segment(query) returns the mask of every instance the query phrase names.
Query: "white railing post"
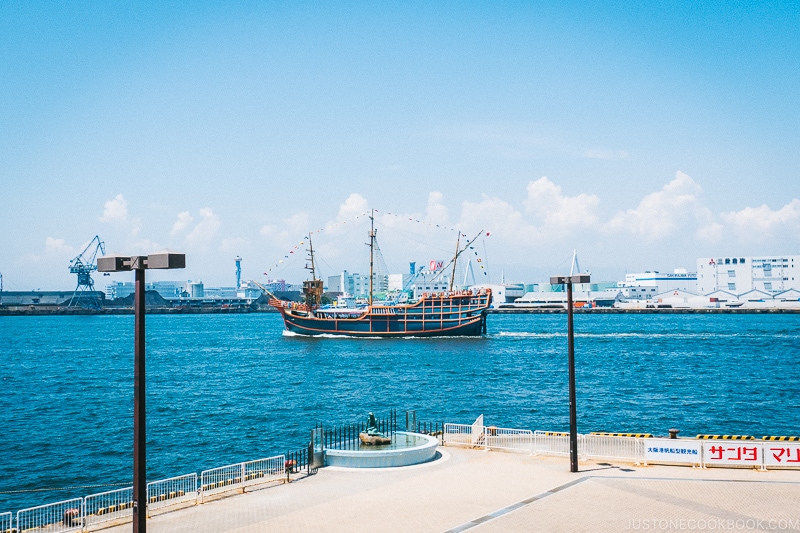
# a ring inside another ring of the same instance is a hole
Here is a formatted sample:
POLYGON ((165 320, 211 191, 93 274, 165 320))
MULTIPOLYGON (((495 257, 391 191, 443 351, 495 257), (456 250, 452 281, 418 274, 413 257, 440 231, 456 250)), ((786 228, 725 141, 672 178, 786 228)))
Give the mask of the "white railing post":
POLYGON ((129 487, 120 489, 89 495, 84 498, 84 524, 85 528, 101 523, 120 520, 132 520, 133 512, 133 487, 129 487))
POLYGON ((0 513, 0 532, 12 531, 13 516, 11 512, 0 513))
POLYGON ((473 447, 474 446, 478 445, 481 435, 485 435, 484 420, 484 416, 482 413, 475 421, 472 425, 470 434, 472 443, 473 447))

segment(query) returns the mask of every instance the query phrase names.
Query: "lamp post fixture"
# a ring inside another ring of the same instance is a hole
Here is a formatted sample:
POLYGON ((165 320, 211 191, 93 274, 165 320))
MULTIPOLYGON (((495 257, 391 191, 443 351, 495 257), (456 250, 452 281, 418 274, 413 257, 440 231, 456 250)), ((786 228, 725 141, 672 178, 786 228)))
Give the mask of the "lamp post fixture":
POLYGON ((574 283, 589 283, 590 279, 590 274, 580 274, 568 276, 554 276, 550 278, 551 285, 567 285, 568 341, 569 388, 570 428, 570 466, 571 472, 578 472, 577 418, 575 376, 574 345, 573 314, 573 308, 572 289, 574 283))
POLYGON ((105 256, 97 259, 98 271, 107 272, 135 271, 135 286, 134 307, 135 311, 134 352, 134 434, 133 464, 133 533, 146 533, 147 486, 146 481, 146 422, 145 353, 145 269, 170 269, 185 268, 185 254, 163 252, 146 256, 105 256))

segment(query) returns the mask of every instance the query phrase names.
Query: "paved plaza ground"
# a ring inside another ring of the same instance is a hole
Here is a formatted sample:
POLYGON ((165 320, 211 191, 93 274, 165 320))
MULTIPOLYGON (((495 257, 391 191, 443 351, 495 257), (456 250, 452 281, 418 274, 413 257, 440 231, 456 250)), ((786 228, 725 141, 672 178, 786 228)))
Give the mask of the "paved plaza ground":
MULTIPOLYGON (((147 523, 148 531, 155 533, 223 532, 238 533, 275 532, 448 532, 467 531, 471 533, 508 532, 743 531, 800 531, 800 471, 759 471, 748 469, 705 469, 685 467, 645 466, 606 462, 581 462, 578 474, 569 472, 569 459, 449 447, 443 447, 431 463, 400 468, 364 469, 321 468, 316 475, 297 478, 288 484, 275 484, 256 490, 152 517, 147 523)), ((104 531, 131 531, 130 523, 104 531)))

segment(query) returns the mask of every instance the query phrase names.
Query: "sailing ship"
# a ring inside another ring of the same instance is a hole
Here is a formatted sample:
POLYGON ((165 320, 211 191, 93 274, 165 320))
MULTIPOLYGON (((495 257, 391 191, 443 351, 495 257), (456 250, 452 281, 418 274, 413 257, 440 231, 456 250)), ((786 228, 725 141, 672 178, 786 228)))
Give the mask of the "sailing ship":
MULTIPOLYGON (((377 302, 373 300, 374 256, 376 233, 373 213, 370 217, 371 227, 369 232, 370 264, 369 290, 367 306, 346 308, 322 306, 323 281, 316 277, 313 246, 309 235, 309 248, 311 279, 303 282, 304 303, 292 302, 271 297, 268 303, 279 311, 284 321, 286 330, 298 334, 312 336, 394 337, 480 336, 486 334, 486 312, 492 302, 491 289, 465 290, 453 290, 453 280, 451 276, 448 292, 423 293, 418 300, 405 303, 377 302)), ((457 258, 475 238, 461 250, 459 233, 455 256, 452 261, 454 274, 457 258)))

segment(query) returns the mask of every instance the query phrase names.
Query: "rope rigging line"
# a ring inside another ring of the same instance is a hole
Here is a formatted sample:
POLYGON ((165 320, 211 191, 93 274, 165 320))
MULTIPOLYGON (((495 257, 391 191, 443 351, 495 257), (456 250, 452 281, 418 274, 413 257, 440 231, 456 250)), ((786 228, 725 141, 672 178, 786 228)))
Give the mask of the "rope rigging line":
MULTIPOLYGON (((267 269, 263 274, 269 279, 273 272, 282 269, 290 259, 302 254, 302 246, 306 245, 309 234, 305 234, 299 241, 299 243, 286 252, 281 259, 267 269)), ((455 228, 442 224, 438 224, 405 215, 396 214, 391 212, 387 212, 383 213, 375 208, 374 212, 395 218, 404 221, 408 221, 433 228, 436 228, 457 233, 466 239, 467 235, 455 228)), ((308 233, 315 234, 325 232, 329 233, 344 226, 349 223, 353 223, 361 219, 370 217, 370 212, 364 212, 348 219, 329 224, 323 228, 318 229, 308 233)), ((479 267, 484 276, 488 276, 487 270, 483 260, 472 245, 468 248, 473 252, 479 267)), ((399 234, 404 233, 397 228, 389 226, 387 228, 394 231, 399 234)), ((491 232, 486 232, 485 236, 490 236, 491 232)), ((484 242, 484 253, 485 251, 485 240, 484 242)), ((417 241, 420 245, 423 242, 417 241)))

